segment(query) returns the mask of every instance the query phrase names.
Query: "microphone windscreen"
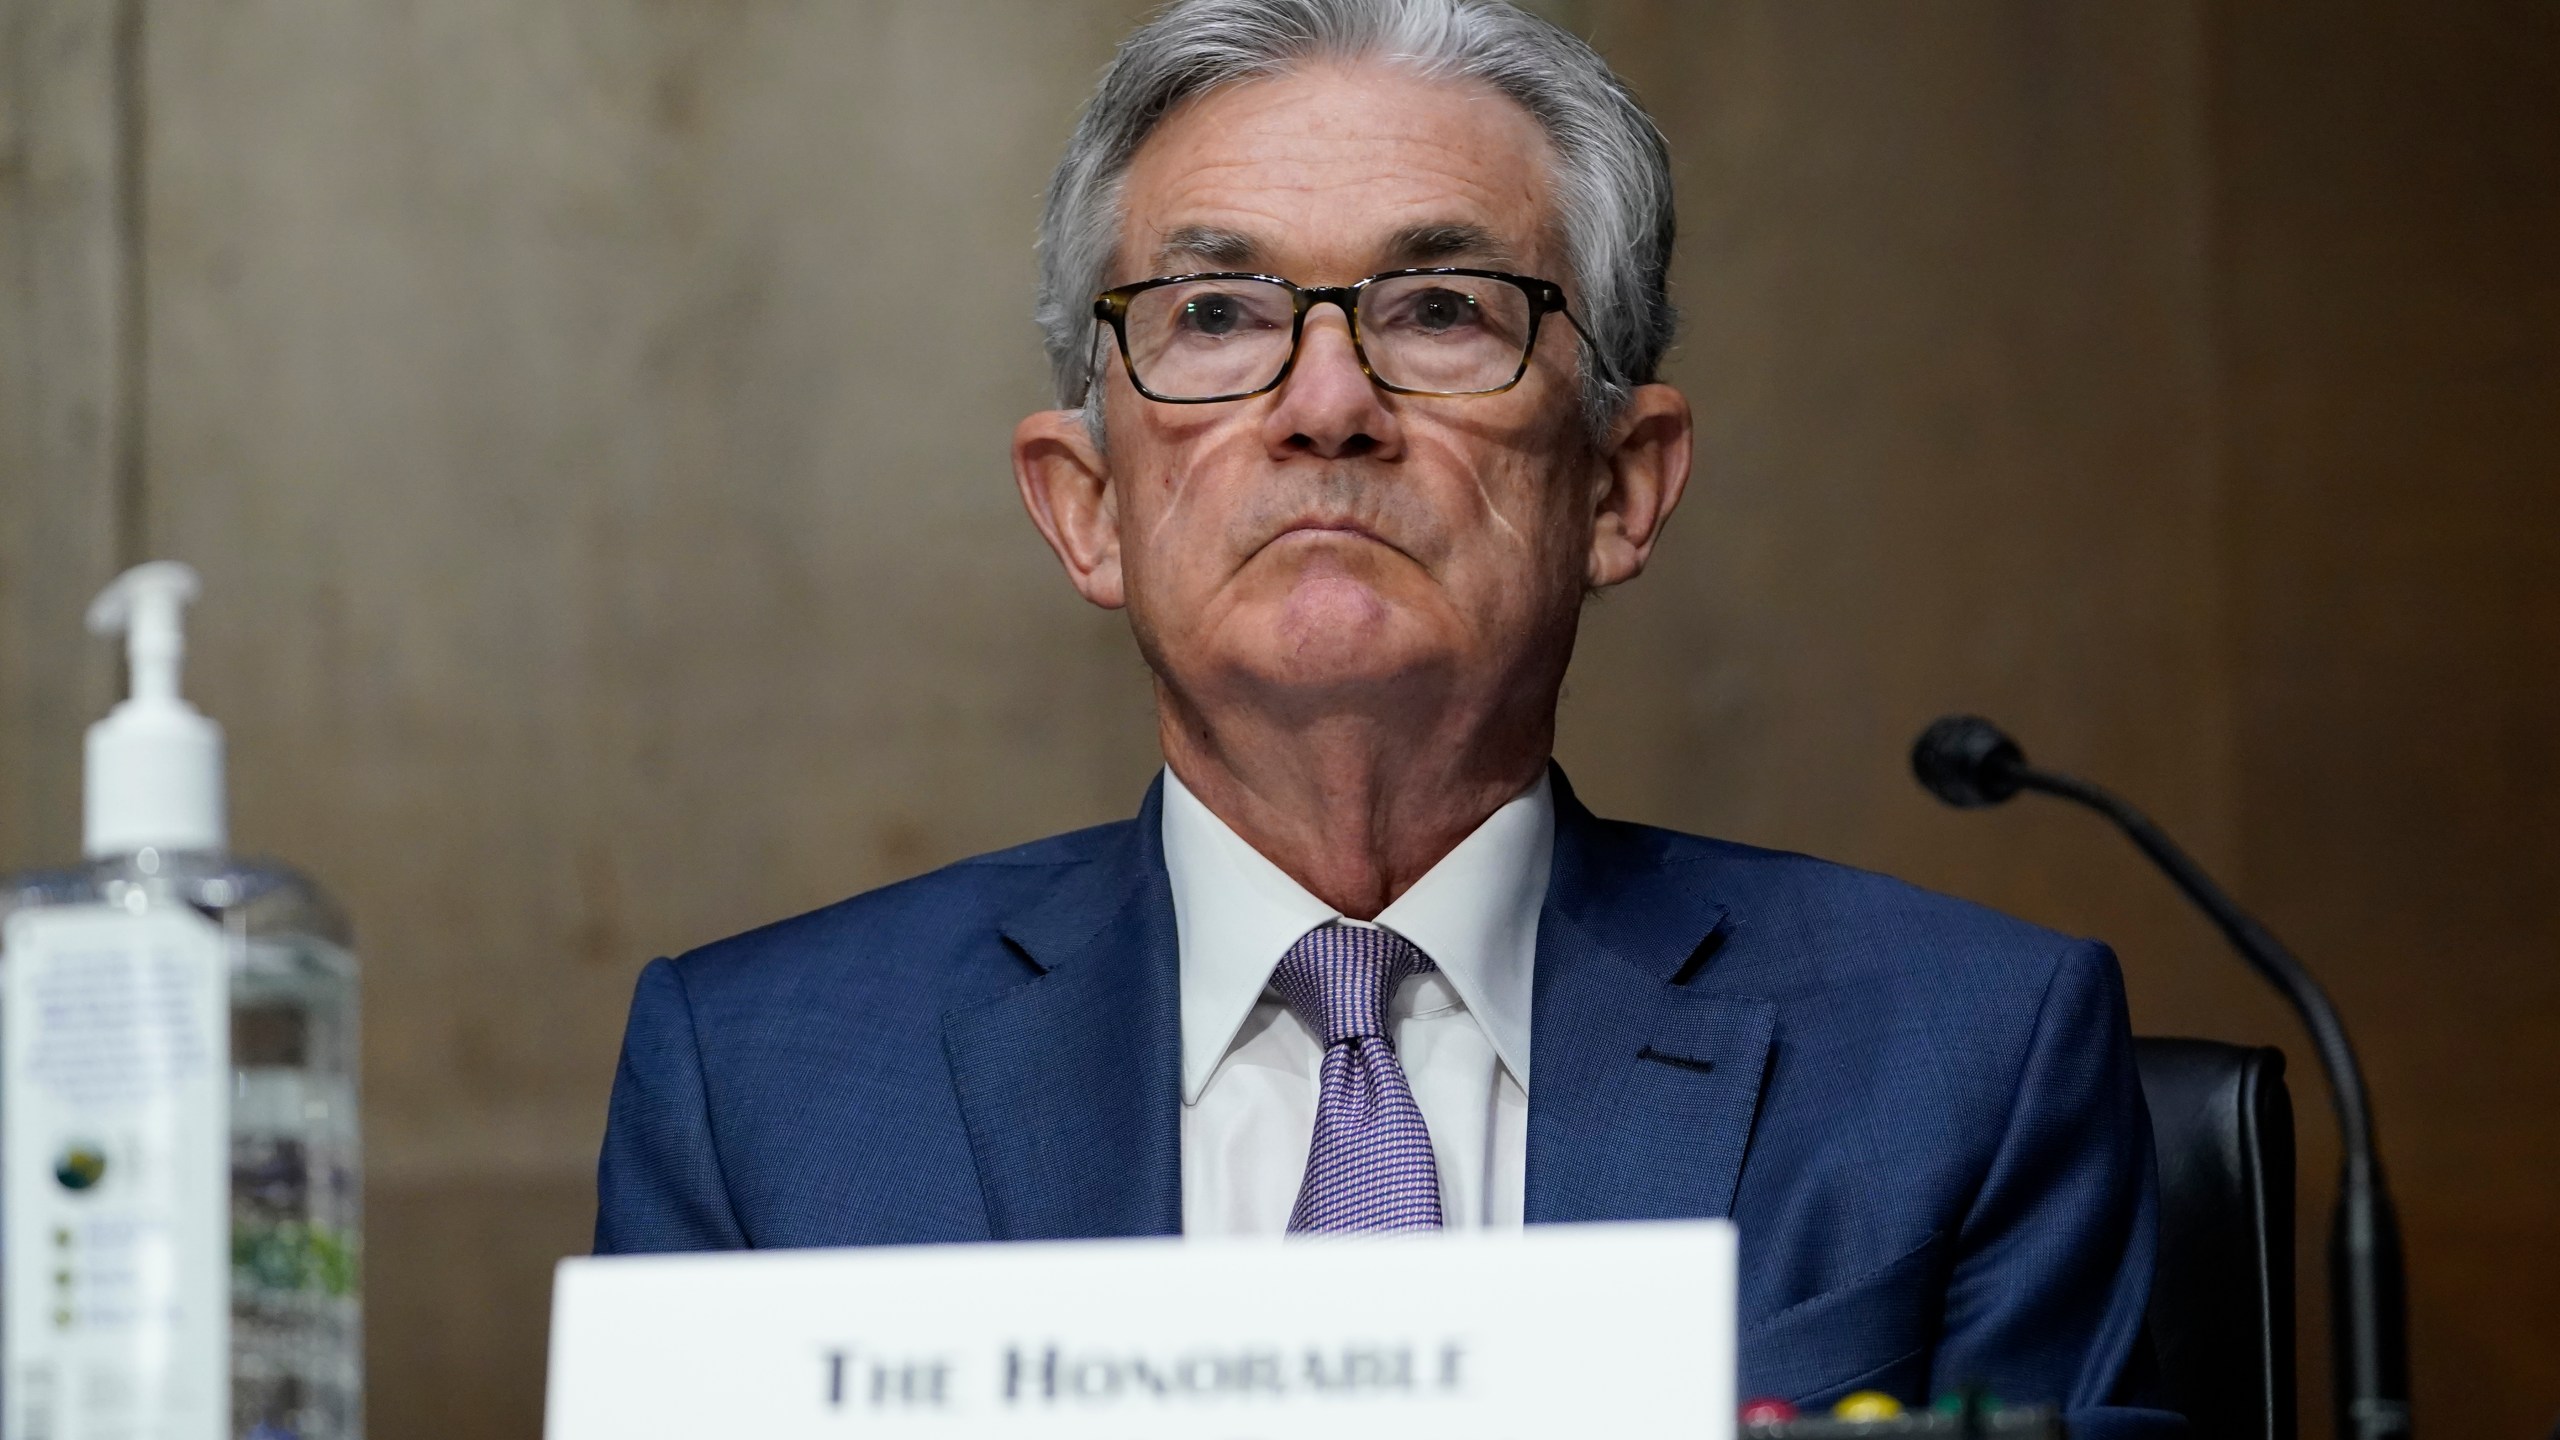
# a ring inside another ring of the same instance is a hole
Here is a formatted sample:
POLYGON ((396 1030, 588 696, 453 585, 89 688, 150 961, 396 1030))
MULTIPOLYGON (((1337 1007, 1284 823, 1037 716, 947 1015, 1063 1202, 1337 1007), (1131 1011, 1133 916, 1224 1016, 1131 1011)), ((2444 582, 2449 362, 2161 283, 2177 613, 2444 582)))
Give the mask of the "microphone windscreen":
POLYGON ((2020 746, 1992 722, 1976 715, 1950 715, 1933 722, 1914 743, 1911 759, 1914 775, 1927 790, 1952 807, 1973 808, 2003 803, 2021 789, 2017 773, 2026 763, 2020 746))

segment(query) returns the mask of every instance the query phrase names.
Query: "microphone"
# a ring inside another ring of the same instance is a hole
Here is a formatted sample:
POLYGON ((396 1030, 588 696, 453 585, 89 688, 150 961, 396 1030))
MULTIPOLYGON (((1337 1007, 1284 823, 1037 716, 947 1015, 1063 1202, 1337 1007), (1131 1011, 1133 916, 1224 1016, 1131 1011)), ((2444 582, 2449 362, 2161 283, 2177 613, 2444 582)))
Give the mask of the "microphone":
POLYGON ((2277 990, 2301 1018, 2328 1081, 2341 1137, 2342 1164, 2329 1248, 2335 1422, 2340 1440, 2391 1440, 2411 1434, 2401 1234, 2376 1153, 2367 1087, 2346 1031, 2327 993, 2295 957, 2147 816, 2096 784, 2029 765, 2019 744, 1986 718, 1951 714, 1932 723, 1912 747, 1912 769, 1922 786, 1952 807, 1977 808, 2003 803, 2023 790, 2053 795, 2096 811, 2114 823, 2211 919, 2246 962, 2277 990))

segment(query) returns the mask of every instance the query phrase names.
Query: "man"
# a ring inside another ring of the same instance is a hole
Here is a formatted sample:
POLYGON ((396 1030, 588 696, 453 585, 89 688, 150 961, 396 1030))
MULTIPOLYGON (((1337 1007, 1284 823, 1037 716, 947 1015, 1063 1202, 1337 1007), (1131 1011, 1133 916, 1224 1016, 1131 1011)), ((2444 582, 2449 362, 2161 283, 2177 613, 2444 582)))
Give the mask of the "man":
POLYGON ((1584 598, 1641 572, 1689 478, 1692 426, 1685 399, 1651 378, 1672 326, 1663 283, 1674 223, 1659 133, 1586 46, 1494 0, 1189 0, 1134 34, 1100 85, 1053 184, 1042 234, 1044 323, 1064 405, 1018 427, 1014 463, 1028 512, 1084 599, 1126 612, 1155 681, 1166 770, 1135 819, 986 856, 647 968, 639 983, 601 1167, 600 1251, 1429 1227, 1731 1214, 1741 1225, 1742 1390, 1816 1404, 1868 1387, 1918 1402, 1964 1382, 2066 1406, 2084 1436, 2176 1427, 2134 1400, 2153 1250, 2154 1178, 2116 968, 2105 950, 1823 862, 1595 819, 1550 764, 1555 709, 1584 598))

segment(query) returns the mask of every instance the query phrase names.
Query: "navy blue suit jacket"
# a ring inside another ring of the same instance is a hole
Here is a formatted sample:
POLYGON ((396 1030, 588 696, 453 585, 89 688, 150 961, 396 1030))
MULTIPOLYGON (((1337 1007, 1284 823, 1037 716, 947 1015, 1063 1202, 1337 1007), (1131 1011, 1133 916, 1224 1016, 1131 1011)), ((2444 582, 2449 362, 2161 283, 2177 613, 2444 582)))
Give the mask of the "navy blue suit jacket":
MULTIPOLYGON (((2143 1319, 2154 1261, 2156 1180, 2117 968, 2109 951, 1875 875, 1810 859, 1594 818, 1557 775, 1554 867, 1537 937, 1525 1205, 1530 1222, 1732 1216, 1741 1229, 1741 1392, 1817 1404, 1869 1387, 1915 1402, 1970 1381, 2010 1400, 2061 1403, 2084 1440, 2182 1429, 2175 1417, 2135 1407, 2147 1377, 2143 1319)), ((1176 931, 1161 845, 1159 785, 1136 818, 980 857, 647 967, 638 982, 601 1157, 598 1252, 1178 1234, 1181 1225, 1176 931)))

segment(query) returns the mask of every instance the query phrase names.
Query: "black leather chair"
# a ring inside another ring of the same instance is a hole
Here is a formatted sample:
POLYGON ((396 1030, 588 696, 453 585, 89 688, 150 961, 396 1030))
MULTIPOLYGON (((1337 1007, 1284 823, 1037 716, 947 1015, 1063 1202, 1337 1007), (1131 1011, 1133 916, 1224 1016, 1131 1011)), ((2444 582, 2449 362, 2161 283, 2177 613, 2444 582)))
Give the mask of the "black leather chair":
POLYGON ((2147 1320, 2165 1403, 2189 1417, 2199 1440, 2296 1440, 2294 1265, 2294 1133, 2282 1052, 2202 1040, 2137 1037, 2136 1058, 2154 1129, 2161 1183, 2160 1254, 2147 1320))

